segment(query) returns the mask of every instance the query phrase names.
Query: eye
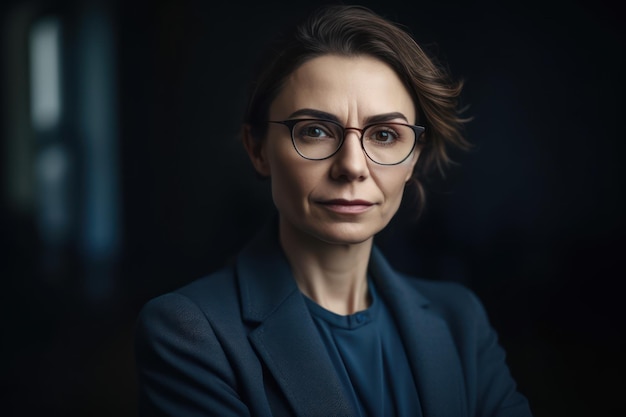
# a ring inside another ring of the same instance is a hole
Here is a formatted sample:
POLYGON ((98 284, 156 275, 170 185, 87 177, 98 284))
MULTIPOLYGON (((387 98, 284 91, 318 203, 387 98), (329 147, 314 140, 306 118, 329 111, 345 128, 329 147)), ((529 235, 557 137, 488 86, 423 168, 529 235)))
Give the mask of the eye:
POLYGON ((304 136, 314 137, 317 138, 321 137, 328 136, 328 132, 324 129, 318 126, 307 126, 302 129, 301 128, 300 134, 304 136))
POLYGON ((314 140, 335 139, 339 137, 338 130, 336 126, 330 123, 326 123, 319 121, 310 121, 306 120, 297 123, 294 128, 294 135, 297 140, 314 140))
POLYGON ((384 131, 380 130, 382 131, 377 132, 375 139, 378 141, 387 142, 397 139, 397 137, 394 132, 388 131, 384 131))
POLYGON ((402 138, 402 132, 398 130, 395 126, 391 125, 377 125, 369 127, 364 138, 368 141, 378 145, 388 145, 394 143, 402 138))

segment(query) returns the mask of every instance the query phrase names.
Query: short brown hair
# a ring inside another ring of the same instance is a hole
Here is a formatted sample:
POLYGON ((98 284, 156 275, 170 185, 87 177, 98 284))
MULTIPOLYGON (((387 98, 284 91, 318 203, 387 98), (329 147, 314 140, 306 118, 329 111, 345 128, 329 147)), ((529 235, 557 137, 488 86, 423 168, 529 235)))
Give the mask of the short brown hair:
POLYGON ((450 148, 469 149, 470 145, 462 133, 462 128, 467 119, 461 116, 462 111, 459 107, 459 98, 464 82, 453 80, 448 71, 418 45, 409 32, 398 24, 377 14, 366 7, 354 5, 328 5, 319 9, 293 28, 274 41, 262 56, 250 90, 244 121, 250 128, 251 136, 260 139, 265 136, 270 105, 280 92, 287 77, 301 65, 311 59, 323 55, 332 54, 345 56, 368 55, 385 62, 396 72, 413 98, 417 111, 416 123, 425 126, 424 145, 413 175, 419 198, 420 211, 424 202, 424 191, 421 179, 434 169, 438 169, 442 174, 451 161, 449 154, 450 148))

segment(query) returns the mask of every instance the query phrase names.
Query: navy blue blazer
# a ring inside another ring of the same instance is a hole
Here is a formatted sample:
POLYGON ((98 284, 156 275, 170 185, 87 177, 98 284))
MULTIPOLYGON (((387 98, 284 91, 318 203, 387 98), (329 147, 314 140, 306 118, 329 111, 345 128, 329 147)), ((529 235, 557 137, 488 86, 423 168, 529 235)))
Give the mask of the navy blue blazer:
MULTIPOLYGON (((306 416, 323 417, 358 416, 341 384, 278 242, 277 231, 266 228, 242 250, 233 264, 170 293, 152 299, 141 309, 136 328, 135 351, 139 385, 139 415, 144 416, 306 416)), ((422 410, 416 410, 415 415, 427 417, 531 416, 527 399, 518 391, 505 361, 505 354, 479 300, 466 288, 458 284, 417 279, 394 271, 375 246, 371 255, 369 271, 381 297, 387 304, 397 322, 416 383, 422 410)))

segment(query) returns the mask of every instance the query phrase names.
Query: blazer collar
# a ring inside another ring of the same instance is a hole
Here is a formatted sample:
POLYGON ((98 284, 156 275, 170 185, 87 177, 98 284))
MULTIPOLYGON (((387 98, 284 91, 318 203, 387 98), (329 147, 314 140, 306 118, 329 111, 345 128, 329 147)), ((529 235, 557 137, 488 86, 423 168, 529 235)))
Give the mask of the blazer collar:
POLYGON ((278 240, 278 223, 275 217, 270 221, 266 222, 259 232, 242 251, 237 258, 236 267, 240 286, 242 305, 242 316, 245 321, 262 322, 268 317, 288 298, 300 293, 293 277, 287 260, 278 240))
POLYGON ((423 296, 411 282, 414 278, 404 276, 394 271, 378 248, 374 246, 371 256, 369 271, 380 294, 396 320, 410 363, 417 387, 423 415, 431 417, 458 417, 467 416, 466 394, 460 358, 447 323, 440 314, 430 309, 431 301, 423 296))
POLYGON ((307 308, 303 297, 296 284, 284 254, 278 242, 277 232, 278 228, 277 222, 269 222, 241 253, 236 264, 242 303, 242 315, 245 321, 260 323, 249 335, 249 339, 272 374, 298 416, 352 416, 359 415, 340 382, 321 338, 307 308))
MULTIPOLYGON (((294 279, 287 261, 278 241, 278 224, 274 217, 240 254, 236 265, 241 294, 243 319, 261 324, 248 336, 298 415, 319 415, 352 416, 357 414, 343 389, 327 352, 294 279)), ((368 269, 381 296, 397 321, 418 390, 423 415, 431 417, 461 417, 467 415, 462 370, 459 357, 447 324, 439 314, 429 309, 430 301, 411 284, 407 278, 394 271, 378 248, 374 245, 368 269)))

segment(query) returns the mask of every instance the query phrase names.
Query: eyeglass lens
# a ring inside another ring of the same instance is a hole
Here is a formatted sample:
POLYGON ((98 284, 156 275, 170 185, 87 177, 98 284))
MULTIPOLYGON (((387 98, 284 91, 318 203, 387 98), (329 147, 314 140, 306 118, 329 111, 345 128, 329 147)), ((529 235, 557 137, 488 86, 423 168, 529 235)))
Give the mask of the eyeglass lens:
MULTIPOLYGON (((362 145, 367 155, 375 162, 382 164, 395 164, 404 160, 413 150, 415 143, 415 132, 410 126, 396 123, 379 123, 367 127, 362 133, 362 145)), ((294 145, 299 154, 308 159, 324 159, 330 157, 341 147, 345 133, 349 130, 334 122, 321 120, 302 120, 294 124, 292 131, 292 137, 294 145)))

